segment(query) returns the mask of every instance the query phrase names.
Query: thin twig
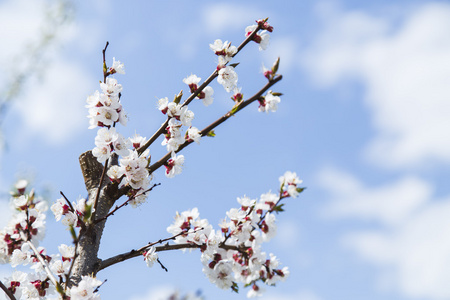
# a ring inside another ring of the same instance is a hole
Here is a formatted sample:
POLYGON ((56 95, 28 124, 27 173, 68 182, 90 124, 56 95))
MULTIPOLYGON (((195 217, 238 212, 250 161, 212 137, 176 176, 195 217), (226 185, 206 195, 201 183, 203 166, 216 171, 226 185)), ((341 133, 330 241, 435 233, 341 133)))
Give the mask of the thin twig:
POLYGON ((168 269, 163 265, 159 259, 158 257, 157 261, 160 265, 162 268, 163 269, 167 272, 168 272, 168 269))
POLYGON ((161 183, 156 183, 158 184, 153 184, 153 186, 143 192, 132 196, 119 206, 117 206, 110 212, 105 216, 99 219, 95 220, 94 224, 95 223, 98 223, 103 221, 105 220, 116 212, 116 211, 125 206, 128 205, 129 202, 139 196, 144 195, 148 192, 151 191, 157 186, 161 185, 161 183))
MULTIPOLYGON (((266 91, 272 86, 282 79, 282 75, 279 75, 272 80, 267 83, 262 89, 250 98, 246 100, 241 102, 235 109, 228 112, 223 116, 218 119, 214 122, 209 125, 202 130, 200 135, 205 136, 212 130, 221 124, 241 110, 253 102, 259 99, 265 91, 266 91)), ((171 153, 169 152, 159 160, 148 168, 150 174, 155 171, 167 162, 171 157, 171 153)), ((192 143, 194 141, 186 141, 184 144, 180 145, 176 152, 177 153, 192 143)))
POLYGON ((109 44, 109 43, 107 40, 105 47, 102 51, 103 61, 103 71, 104 79, 104 83, 106 83, 106 79, 109 74, 108 73, 107 67, 106 64, 106 51, 109 44))
MULTIPOLYGON (((78 237, 77 235, 74 240, 75 241, 73 241, 75 245, 74 250, 74 256, 72 259, 71 264, 69 268, 68 273, 64 276, 66 277, 66 281, 65 290, 67 290, 67 288, 69 285, 70 277, 76 260, 78 256, 78 246, 81 235, 81 230, 78 237)), ((73 228, 72 226, 72 230, 74 230, 73 228)))
POLYGON ((233 57, 238 53, 251 41, 258 31, 262 29, 260 24, 258 22, 258 25, 256 29, 237 47, 237 51, 235 55, 233 55, 233 57))
MULTIPOLYGON (((103 181, 106 173, 106 169, 108 168, 109 158, 105 161, 101 177, 96 193, 95 202, 94 200, 93 209, 94 213, 91 217, 94 222, 95 220, 96 211, 103 181)), ((105 46, 103 50, 102 49, 103 65, 103 74, 104 78, 103 83, 106 83, 106 79, 109 75, 106 64, 106 51, 109 44, 108 40, 105 46)))
MULTIPOLYGON (((216 69, 191 95, 183 102, 182 107, 190 104, 196 96, 197 97, 218 75, 218 70, 216 69)), ((148 141, 137 150, 137 151, 140 156, 145 150, 149 148, 154 141, 162 134, 164 133, 169 121, 168 117, 166 120, 148 141)), ((253 38, 256 34, 261 28, 258 23, 258 27, 237 47, 237 52, 231 57, 235 57, 253 38)), ((226 65, 230 62, 228 62, 224 65, 226 65)))
POLYGON ((262 228, 261 227, 262 223, 264 220, 268 212, 269 213, 270 213, 274 211, 274 209, 283 198, 282 195, 282 191, 281 189, 279 193, 279 197, 278 199, 272 207, 261 216, 259 222, 257 223, 258 227, 262 228))
MULTIPOLYGON (((102 270, 115 264, 121 262, 125 261, 132 258, 140 256, 150 247, 170 240, 174 240, 176 237, 188 233, 184 231, 176 235, 153 243, 150 243, 142 247, 137 250, 132 250, 128 252, 120 254, 102 261, 100 264, 98 271, 102 270)), ((185 249, 200 248, 203 246, 192 243, 176 244, 170 244, 166 243, 165 245, 155 247, 155 252, 169 251, 174 250, 185 249)), ((218 246, 225 250, 234 250, 238 251, 243 252, 248 249, 248 247, 229 245, 222 243, 218 246)), ((196 230, 201 230, 204 228, 200 228, 196 230)))
POLYGON ((2 282, 1 280, 0 283, 0 287, 11 300, 17 300, 12 292, 12 291, 9 290, 2 282))
MULTIPOLYGON (((177 237, 182 235, 188 233, 187 231, 183 231, 181 232, 168 238, 158 240, 157 242, 149 243, 146 245, 136 250, 134 249, 128 252, 121 254, 115 256, 102 261, 98 270, 99 271, 119 262, 121 262, 129 259, 135 257, 142 255, 147 249, 157 244, 161 244, 168 241, 173 240, 177 237)), ((164 251, 162 250, 157 250, 162 248, 168 246, 168 244, 165 245, 160 247, 156 247, 156 252, 160 251, 164 251)), ((193 232, 201 230, 204 228, 199 228, 195 230, 193 232)))
POLYGON ((74 208, 68 199, 61 190, 60 193, 66 201, 69 207, 71 208, 72 212, 75 212, 75 209, 74 208))
POLYGON ((35 254, 40 263, 42 264, 47 275, 50 280, 57 289, 57 291, 59 286, 60 288, 60 285, 57 280, 56 278, 51 271, 47 263, 36 248, 35 247, 28 239, 26 242, 28 244, 35 254))

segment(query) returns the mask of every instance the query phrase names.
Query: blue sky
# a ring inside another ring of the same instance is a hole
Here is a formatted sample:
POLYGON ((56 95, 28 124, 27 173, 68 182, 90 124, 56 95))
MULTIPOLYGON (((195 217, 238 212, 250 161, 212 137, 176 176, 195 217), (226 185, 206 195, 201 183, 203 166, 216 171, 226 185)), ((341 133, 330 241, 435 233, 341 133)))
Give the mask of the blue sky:
MULTIPOLYGON (((85 99, 96 90, 101 79, 101 50, 109 40, 108 59, 115 57, 125 63, 127 75, 115 76, 124 86, 122 102, 130 117, 128 125, 118 129, 125 137, 138 133, 149 138, 164 120, 156 106, 157 99, 188 90, 181 80, 192 73, 206 79, 215 67, 215 58, 208 45, 218 38, 237 44, 244 38, 244 28, 260 18, 267 17, 274 28, 269 49, 261 53, 253 43, 237 56, 239 81, 245 95, 253 95, 265 82, 260 70, 262 63, 269 67, 277 57, 281 57, 280 72, 285 78, 272 89, 284 94, 277 113, 259 114, 256 103, 216 130, 217 136, 184 150, 186 161, 183 173, 170 181, 159 171, 153 180, 163 184, 153 191, 147 203, 136 209, 125 208, 108 221, 100 253, 105 258, 168 236, 166 230, 176 212, 198 207, 201 215, 215 225, 225 216, 225 211, 237 205, 236 197, 247 195, 254 198, 278 186, 278 177, 288 170, 297 172, 307 189, 299 198, 288 200, 285 213, 278 216, 278 237, 266 246, 266 252, 273 252, 291 271, 291 277, 274 288, 268 288, 263 299, 304 300, 367 299, 448 299, 450 271, 450 189, 448 184, 450 155, 450 100, 450 4, 446 1, 286 1, 281 4, 273 1, 199 1, 142 1, 131 3, 104 0, 74 4, 73 21, 58 31, 58 44, 47 51, 41 72, 30 79, 3 121, 3 133, 8 146, 1 154, 0 187, 4 197, 0 202, 0 223, 5 224, 9 213, 6 193, 16 178, 24 176, 32 180, 39 191, 49 190, 49 201, 55 201, 62 190, 72 201, 86 194, 78 164, 78 155, 94 147, 95 130, 89 130, 85 99)), ((97 276, 108 280, 100 291, 104 299, 154 300, 157 294, 172 289, 189 292, 201 289, 207 299, 244 299, 245 291, 238 295, 218 289, 201 273, 200 254, 176 252, 159 255, 169 273, 156 266, 149 270, 140 258, 113 266, 97 276)), ((26 62, 27 46, 35 41, 43 21, 45 1, 0 1, 0 17, 2 46, 0 50, 1 82, 7 82, 8 74, 26 62)), ((200 128, 215 120, 232 106, 229 95, 215 82, 215 103, 206 109, 199 102, 189 108, 197 114, 194 123, 200 128)), ((56 253, 58 244, 71 242, 68 233, 48 215, 48 235, 44 243, 50 253, 56 253)), ((166 152, 157 142, 150 151, 156 159, 166 152)), ((6 266, 0 266, 2 277, 10 272, 6 266)))

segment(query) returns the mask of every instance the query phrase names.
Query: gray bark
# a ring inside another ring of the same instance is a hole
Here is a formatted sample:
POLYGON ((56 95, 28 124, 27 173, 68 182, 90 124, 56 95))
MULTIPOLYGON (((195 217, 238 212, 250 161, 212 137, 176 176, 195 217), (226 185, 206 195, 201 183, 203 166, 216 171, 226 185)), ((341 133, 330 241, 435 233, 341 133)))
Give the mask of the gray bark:
MULTIPOLYGON (((100 182, 103 169, 103 165, 93 156, 91 151, 87 151, 80 156, 79 161, 88 194, 88 200, 94 203, 98 189, 100 193, 95 214, 95 219, 100 219, 108 214, 109 211, 115 202, 120 196, 116 185, 111 185, 108 177, 106 175, 99 189, 100 182)), ((91 224, 80 230, 80 237, 78 247, 78 257, 76 258, 70 279, 71 283, 69 285, 78 283, 83 275, 96 275, 101 261, 98 257, 98 252, 103 231, 105 226, 106 220, 95 224, 91 224)), ((116 155, 111 158, 112 164, 117 164, 117 157, 116 155)))

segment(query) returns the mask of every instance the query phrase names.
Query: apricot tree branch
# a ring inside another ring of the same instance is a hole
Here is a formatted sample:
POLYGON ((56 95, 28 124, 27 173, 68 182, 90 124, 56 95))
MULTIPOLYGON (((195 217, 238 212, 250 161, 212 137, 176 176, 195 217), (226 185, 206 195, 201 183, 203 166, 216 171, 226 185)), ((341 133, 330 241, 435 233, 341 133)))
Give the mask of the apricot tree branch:
MULTIPOLYGON (((190 104, 196 96, 197 97, 218 75, 218 70, 216 69, 193 93, 183 102, 182 107, 190 104)), ((148 141, 137 150, 140 156, 145 150, 149 148, 152 143, 162 134, 164 133, 167 127, 169 121, 169 117, 166 120, 148 141)), ((237 52, 231 57, 235 57, 253 38, 256 34, 261 28, 258 23, 258 27, 237 47, 237 52)), ((229 64, 227 62, 225 65, 229 64)))
MULTIPOLYGON (((128 252, 121 254, 115 256, 107 259, 101 262, 99 269, 99 271, 120 262, 122 262, 135 257, 141 256, 151 245, 149 244, 137 250, 132 250, 128 252)), ((201 245, 194 244, 190 243, 176 244, 171 244, 167 243, 164 245, 155 247, 155 252, 169 251, 173 250, 186 249, 201 248, 201 245)), ((219 247, 225 250, 245 251, 247 249, 237 246, 227 245, 222 243, 219 247)))
MULTIPOLYGON (((262 89, 250 98, 237 104, 234 108, 218 119, 214 122, 209 125, 202 130, 201 131, 201 135, 204 136, 208 134, 212 130, 227 120, 241 110, 253 102, 259 99, 262 95, 266 91, 275 84, 282 79, 282 74, 273 79, 268 82, 262 89)), ((169 152, 158 161, 150 166, 148 169, 150 174, 156 170, 166 163, 171 157, 171 153, 169 152)), ((184 144, 180 145, 177 151, 174 151, 177 153, 192 143, 194 141, 186 141, 184 144)))
POLYGON ((115 212, 121 208, 128 205, 130 201, 131 201, 137 197, 143 195, 144 195, 148 192, 152 191, 154 187, 161 185, 161 183, 157 183, 159 184, 153 184, 153 186, 146 190, 138 194, 132 196, 119 206, 117 206, 110 212, 105 216, 99 219, 96 219, 95 222, 96 223, 104 221, 109 217, 112 215, 114 215, 115 212))
POLYGON ((5 293, 8 297, 8 298, 12 300, 16 300, 16 299, 12 292, 0 281, 0 287, 5 293))

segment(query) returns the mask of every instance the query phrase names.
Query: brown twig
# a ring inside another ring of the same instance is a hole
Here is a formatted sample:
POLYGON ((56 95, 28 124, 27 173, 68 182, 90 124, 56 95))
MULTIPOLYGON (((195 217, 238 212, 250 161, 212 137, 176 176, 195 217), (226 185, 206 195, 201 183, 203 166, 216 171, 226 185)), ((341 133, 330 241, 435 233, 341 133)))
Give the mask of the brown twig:
MULTIPOLYGON (((72 272, 75 262, 78 256, 78 252, 77 254, 78 249, 79 239, 81 235, 81 231, 80 230, 79 237, 75 236, 74 242, 75 246, 74 251, 74 256, 72 259, 71 264, 69 268, 68 273, 64 276, 66 277, 66 281, 65 290, 67 290, 68 285, 69 287, 70 276, 72 272)), ((73 228, 72 226, 72 230, 74 230, 73 228)))
MULTIPOLYGON (((253 102, 259 99, 262 95, 266 91, 275 84, 282 79, 282 75, 279 75, 272 80, 267 83, 262 89, 250 98, 244 101, 240 102, 237 107, 236 107, 206 127, 201 131, 201 135, 205 136, 212 130, 221 124, 241 110, 253 102)), ((171 157, 171 153, 169 152, 159 160, 148 168, 150 174, 156 170, 166 163, 171 157)), ((180 145, 176 152, 177 153, 192 143, 194 141, 186 141, 184 144, 180 145)))
MULTIPOLYGON (((182 106, 188 105, 213 81, 218 75, 218 70, 216 69, 193 93, 183 102, 182 106)), ((153 135, 148 141, 137 150, 138 154, 141 155, 145 150, 149 148, 154 141, 162 134, 164 133, 167 127, 170 118, 168 118, 153 135)), ((235 57, 253 38, 256 34, 261 28, 259 24, 258 26, 237 48, 237 52, 231 57, 235 57)), ((229 64, 227 62, 225 65, 229 64)))
POLYGON ((74 208, 68 199, 62 191, 60 191, 60 193, 66 201, 68 205, 72 211, 73 212, 75 212, 75 209, 74 208))
POLYGON ((163 265, 159 259, 158 257, 157 261, 160 265, 162 269, 164 269, 167 273, 168 271, 168 269, 163 265))
POLYGON ((156 183, 158 184, 153 184, 153 186, 141 193, 132 196, 119 206, 117 206, 110 212, 105 216, 99 219, 95 220, 94 224, 95 223, 98 223, 104 221, 109 217, 115 213, 116 211, 125 206, 128 205, 129 202, 137 197, 137 196, 144 195, 148 192, 154 190, 152 189, 159 185, 162 183, 156 183))
POLYGON ((279 193, 279 197, 278 199, 272 207, 261 216, 259 222, 257 223, 258 227, 262 228, 261 227, 262 223, 264 220, 268 212, 269 213, 270 213, 274 211, 274 209, 283 198, 282 195, 282 191, 281 189, 279 193))
POLYGON ((2 282, 1 280, 0 282, 0 287, 11 300, 16 300, 16 299, 14 295, 2 282))
MULTIPOLYGON (((150 243, 142 247, 137 250, 132 250, 128 252, 121 254, 115 256, 102 261, 100 264, 98 271, 104 269, 113 265, 117 263, 125 261, 132 258, 140 256, 150 247, 170 240, 174 240, 178 236, 182 235, 186 233, 186 231, 183 231, 175 236, 152 243, 150 243)), ((173 250, 186 249, 200 248, 203 246, 191 243, 177 244, 170 244, 166 243, 165 245, 155 247, 155 252, 169 251, 173 250)), ((229 245, 222 243, 218 246, 225 250, 234 250, 244 252, 249 247, 245 247, 229 245)), ((201 230, 204 228, 200 228, 196 230, 201 230)))
MULTIPOLYGON (((115 256, 102 261, 99 266, 98 271, 106 268, 112 265, 129 259, 135 257, 142 255, 147 249, 157 244, 161 244, 168 241, 173 240, 177 237, 188 233, 187 231, 183 231, 169 238, 161 239, 152 243, 148 243, 148 244, 136 250, 134 249, 128 252, 121 254, 115 256)), ((182 248, 167 249, 166 247, 171 246, 179 246, 177 245, 171 245, 167 244, 155 248, 156 252, 169 250, 180 249, 182 248)), ((203 229, 204 228, 199 228, 193 231, 195 232, 203 229)), ((194 249, 197 245, 194 247, 189 247, 194 249)))
POLYGON ((86 226, 81 217, 76 211, 68 199, 62 191, 60 191, 60 193, 66 201, 72 212, 76 215, 78 222, 79 223, 81 228, 84 229, 85 227, 86 226))
MULTIPOLYGON (((105 162, 101 176, 101 177, 96 193, 96 195, 93 206, 93 210, 94 212, 91 217, 94 222, 95 220, 96 210, 103 182, 106 172, 107 167, 108 169, 109 157, 105 162)), ((104 78, 103 82, 106 83, 106 79, 109 75, 106 64, 106 51, 109 44, 108 40, 105 46, 103 50, 102 49, 103 65, 103 74, 104 78)))
POLYGON ((109 43, 107 40, 105 47, 102 51, 103 61, 103 71, 104 79, 104 83, 106 83, 106 79, 109 74, 108 73, 107 67, 106 64, 106 51, 109 44, 109 43))

